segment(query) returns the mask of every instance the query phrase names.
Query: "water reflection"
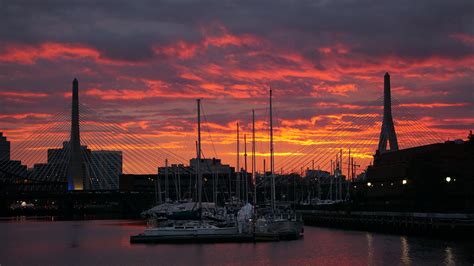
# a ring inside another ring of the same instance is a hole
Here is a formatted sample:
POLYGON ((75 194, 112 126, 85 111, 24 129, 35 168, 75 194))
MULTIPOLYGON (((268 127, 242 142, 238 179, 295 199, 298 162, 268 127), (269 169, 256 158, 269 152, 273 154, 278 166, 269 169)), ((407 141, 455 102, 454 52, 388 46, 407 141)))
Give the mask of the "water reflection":
POLYGON ((20 221, 16 222, 0 222, 0 242, 3 246, 0 250, 0 264, 5 265, 68 265, 72 264, 99 265, 199 265, 207 264, 216 265, 387 265, 471 265, 474 260, 472 252, 474 245, 452 241, 442 241, 425 238, 421 238, 312 227, 305 227, 305 236, 302 240, 283 242, 261 243, 246 243, 163 245, 131 245, 128 236, 142 232, 144 226, 131 221, 83 221, 47 222, 20 221), (26 250, 28 250, 28 256, 24 256, 26 250))
POLYGON ((367 246, 367 252, 368 250, 367 259, 367 264, 370 265, 374 265, 374 256, 373 251, 374 253, 373 246, 373 238, 372 234, 368 232, 367 234, 366 232, 367 246))
POLYGON ((70 235, 71 243, 69 247, 72 248, 78 248, 79 246, 79 236, 80 232, 79 232, 82 226, 80 225, 82 224, 72 224, 70 232, 70 235))
POLYGON ((401 247, 401 257, 400 259, 402 264, 405 265, 409 265, 411 264, 410 253, 410 248, 408 240, 406 236, 402 236, 400 237, 401 247))
POLYGON ((452 266, 450 265, 455 265, 455 260, 453 252, 451 247, 447 246, 445 250, 445 265, 452 266))

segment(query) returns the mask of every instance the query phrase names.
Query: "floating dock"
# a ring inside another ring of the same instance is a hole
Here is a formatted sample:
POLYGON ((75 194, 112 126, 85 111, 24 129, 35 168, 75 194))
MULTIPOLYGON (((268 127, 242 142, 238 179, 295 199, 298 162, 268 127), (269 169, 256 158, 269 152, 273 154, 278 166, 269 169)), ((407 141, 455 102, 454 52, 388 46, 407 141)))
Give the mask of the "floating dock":
POLYGON ((223 235, 204 235, 182 236, 149 236, 144 234, 134 235, 130 237, 130 243, 180 243, 184 244, 189 243, 234 243, 257 242, 270 242, 288 240, 295 240, 303 237, 298 235, 293 234, 263 233, 256 233, 254 234, 245 234, 223 235))

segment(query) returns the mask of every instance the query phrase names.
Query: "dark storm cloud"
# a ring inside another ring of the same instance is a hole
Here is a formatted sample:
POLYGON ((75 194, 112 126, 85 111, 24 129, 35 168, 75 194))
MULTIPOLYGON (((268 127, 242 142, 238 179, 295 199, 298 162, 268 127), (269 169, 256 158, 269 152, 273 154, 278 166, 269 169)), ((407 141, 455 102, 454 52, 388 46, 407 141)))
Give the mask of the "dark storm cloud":
POLYGON ((44 42, 77 43, 89 45, 98 49, 103 57, 129 61, 146 61, 153 56, 152 46, 158 44, 164 45, 179 40, 196 42, 203 38, 201 26, 219 22, 231 31, 237 33, 255 34, 283 46, 299 48, 316 57, 313 51, 314 47, 330 46, 338 42, 352 45, 354 52, 371 56, 378 56, 384 54, 392 54, 409 58, 425 58, 433 55, 455 57, 460 57, 473 52, 473 47, 450 37, 454 33, 474 34, 474 1, 469 0, 379 1, 374 0, 356 1, 352 0, 334 1, 276 1, 272 0, 255 1, 104 1, 0 1, 0 45, 4 46, 10 43, 38 44, 44 42))

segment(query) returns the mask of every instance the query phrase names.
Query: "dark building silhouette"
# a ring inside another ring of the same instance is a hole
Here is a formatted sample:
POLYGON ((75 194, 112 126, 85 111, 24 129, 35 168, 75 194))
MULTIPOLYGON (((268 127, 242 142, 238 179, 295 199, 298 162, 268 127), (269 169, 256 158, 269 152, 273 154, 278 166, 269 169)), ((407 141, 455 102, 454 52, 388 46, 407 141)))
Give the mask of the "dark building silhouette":
POLYGON ((8 141, 6 136, 3 136, 3 132, 0 132, 0 177, 15 178, 26 177, 27 171, 27 167, 21 164, 21 161, 11 160, 11 145, 10 141, 8 141))
MULTIPOLYGON (((69 180, 71 153, 72 148, 69 141, 65 141, 62 148, 48 149, 47 154, 47 163, 42 163, 34 164, 33 168, 30 171, 30 178, 37 180, 51 182, 68 182, 68 189, 71 190, 69 180)), ((86 161, 90 160, 91 154, 91 150, 86 147, 88 146, 80 146, 80 151, 81 159, 86 161)), ((89 165, 82 163, 81 166, 81 173, 88 173, 87 167, 89 165)))
MULTIPOLYGON (((91 190, 117 190, 119 187, 119 177, 122 173, 122 151, 107 151, 109 150, 93 151, 83 144, 80 149, 81 157, 83 161, 82 166, 82 173, 84 173, 84 189, 91 190)), ((68 182, 68 177, 72 148, 69 141, 65 141, 62 148, 48 149, 48 159, 47 163, 35 164, 30 171, 30 177, 37 180, 52 182, 68 182)))
POLYGON ((11 147, 10 143, 4 135, 3 137, 3 132, 0 132, 0 161, 9 161, 10 159, 10 147, 11 147))
POLYGON ((155 180, 157 176, 156 174, 121 174, 119 180, 119 190, 125 192, 155 192, 155 180))
POLYGON ((85 183, 87 184, 87 189, 92 190, 119 190, 119 177, 122 173, 122 167, 123 161, 122 152, 120 151, 98 150, 100 151, 92 151, 91 154, 89 169, 90 181, 85 183))
POLYGON ((474 200, 472 193, 474 186, 474 169, 471 164, 474 160, 474 140, 471 133, 467 141, 459 140, 433 144, 410 148, 397 151, 375 154, 373 165, 369 166, 364 180, 359 180, 352 185, 352 198, 366 204, 383 208, 398 208, 402 210, 443 211, 457 211, 474 210, 474 200))
MULTIPOLYGON (((168 198, 174 200, 178 198, 183 199, 196 198, 196 185, 197 179, 196 172, 198 159, 192 157, 188 167, 181 164, 173 164, 166 167, 163 166, 158 168, 158 174, 160 182, 160 189, 163 195, 163 199, 168 198)), ((203 201, 214 201, 223 202, 235 193, 235 187, 231 187, 235 182, 235 168, 222 163, 220 159, 213 158, 211 159, 201 159, 200 166, 203 182, 203 201)))

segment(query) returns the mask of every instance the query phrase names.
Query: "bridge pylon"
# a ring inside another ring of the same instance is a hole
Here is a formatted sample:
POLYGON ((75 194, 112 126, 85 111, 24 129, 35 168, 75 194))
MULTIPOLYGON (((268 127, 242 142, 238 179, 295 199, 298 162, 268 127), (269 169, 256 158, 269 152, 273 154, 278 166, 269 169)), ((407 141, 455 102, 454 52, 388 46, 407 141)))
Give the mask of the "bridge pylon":
POLYGON ((382 153, 387 152, 387 142, 389 142, 390 151, 395 151, 399 149, 398 144, 397 138, 393 121, 391 106, 391 93, 390 76, 388 72, 384 76, 384 110, 382 126, 380 135, 378 148, 378 152, 382 153))
POLYGON ((71 118, 70 153, 70 157, 68 173, 68 190, 84 190, 84 175, 83 162, 81 154, 80 130, 79 119, 79 103, 78 80, 74 78, 72 85, 72 109, 71 118))

